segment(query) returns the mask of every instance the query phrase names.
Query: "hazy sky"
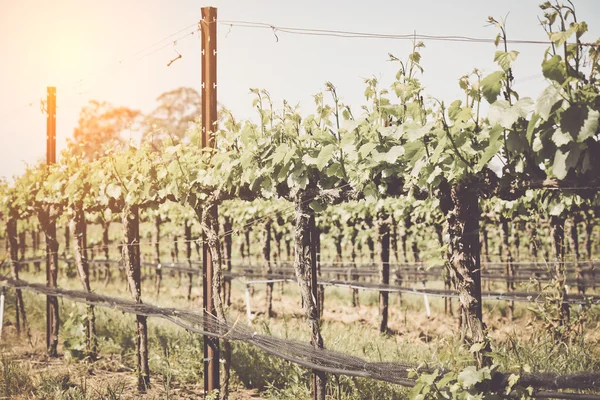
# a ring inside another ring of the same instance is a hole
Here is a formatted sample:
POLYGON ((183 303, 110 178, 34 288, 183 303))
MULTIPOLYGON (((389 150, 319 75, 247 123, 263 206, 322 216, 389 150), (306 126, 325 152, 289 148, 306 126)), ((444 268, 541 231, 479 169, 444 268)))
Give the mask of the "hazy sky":
MULTIPOLYGON (((498 31, 484 25, 489 14, 500 19, 508 14, 508 36, 514 39, 546 40, 546 36, 536 20, 540 13, 537 0, 508 0, 396 1, 310 0, 292 2, 281 0, 203 2, 188 0, 97 0, 0 0, 0 47, 2 54, 0 69, 0 177, 22 173, 25 165, 45 157, 45 117, 40 111, 40 100, 46 97, 46 86, 57 86, 57 139, 59 152, 73 132, 81 108, 91 99, 102 100, 148 112, 156 106, 155 99, 162 93, 180 86, 200 87, 200 42, 197 33, 179 40, 175 49, 184 56, 167 68, 167 63, 176 56, 171 40, 194 30, 203 6, 218 7, 218 20, 264 22, 278 26, 399 34, 456 35, 493 38, 498 31), (150 47, 162 39, 191 25, 175 37, 150 47)), ((272 31, 218 25, 218 98, 240 119, 253 116, 249 88, 268 89, 278 106, 284 98, 293 103, 300 103, 305 114, 313 111, 312 95, 322 90, 326 81, 333 81, 342 99, 358 113, 363 100, 363 78, 375 76, 389 86, 398 66, 387 61, 389 52, 403 59, 411 50, 410 41, 298 36, 277 32, 278 42, 272 31)), ((448 101, 463 97, 457 84, 458 78, 476 67, 487 72, 495 70, 493 44, 461 43, 427 41, 423 52, 424 82, 427 94, 448 101)), ((536 97, 545 85, 540 66, 545 47, 540 45, 510 45, 521 53, 515 67, 516 88, 522 96, 536 97)), ((580 20, 588 21, 591 30, 583 39, 591 42, 600 37, 600 0, 574 0, 580 20)))

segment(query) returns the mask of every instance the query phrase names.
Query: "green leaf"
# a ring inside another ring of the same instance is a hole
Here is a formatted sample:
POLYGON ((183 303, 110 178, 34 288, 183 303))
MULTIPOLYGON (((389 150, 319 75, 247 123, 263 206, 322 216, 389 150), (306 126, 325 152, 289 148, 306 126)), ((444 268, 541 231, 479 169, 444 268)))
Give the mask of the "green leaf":
POLYGON ((113 183, 109 183, 106 188, 106 195, 115 199, 119 199, 121 195, 122 190, 120 185, 113 183))
MULTIPOLYGON (((411 176, 416 177, 418 177, 422 169, 425 165, 426 164, 426 160, 423 156, 423 158, 419 158, 414 164, 413 168, 411 172, 411 176)), ((424 155, 424 151, 423 154, 421 155, 424 155)))
POLYGON ((456 378, 454 373, 452 372, 448 372, 450 373, 446 373, 443 378, 440 379, 436 384, 439 390, 445 387, 456 378))
POLYGON ((515 130, 510 130, 508 134, 506 141, 506 149, 511 152, 521 153, 525 150, 529 148, 529 144, 526 140, 525 134, 521 131, 515 130))
POLYGON ((378 200, 379 194, 377 187, 373 182, 369 182, 364 188, 363 191, 365 198, 368 202, 374 202, 378 200))
POLYGON ((569 155, 569 150, 565 153, 559 149, 557 149, 553 162, 552 166, 552 170, 555 176, 560 180, 564 179, 568 172, 567 162, 567 158, 569 155))
POLYGON ((505 392, 507 394, 509 394, 511 390, 518 382, 520 378, 520 376, 516 374, 512 373, 509 377, 508 381, 508 385, 505 392))
POLYGON ((559 55, 555 55, 549 59, 542 61, 542 70, 544 77, 553 81, 563 84, 566 78, 566 73, 564 65, 562 59, 559 55))
POLYGON ((561 216, 564 211, 565 211, 565 207, 564 203, 560 202, 556 203, 558 204, 553 204, 555 205, 551 208, 550 209, 549 214, 552 216, 561 216))
POLYGON ((360 154, 362 158, 366 158, 372 151, 374 149, 378 146, 377 145, 376 143, 367 143, 363 145, 362 145, 359 150, 359 154, 360 154))
POLYGON ((481 374, 477 370, 475 366, 468 366, 460 372, 457 379, 460 384, 465 388, 472 388, 473 386, 481 381, 481 374))
POLYGON ((287 144, 283 144, 279 146, 278 146, 274 153, 273 152, 272 160, 273 164, 278 164, 282 161, 283 161, 286 155, 290 150, 289 146, 285 145, 287 144))
POLYGON ((591 137, 596 135, 598 128, 598 111, 590 110, 587 106, 578 104, 570 106, 561 116, 561 129, 566 132, 569 132, 574 139, 578 142, 582 142, 591 137))
POLYGON ((482 79, 481 83, 482 93, 485 99, 491 104, 495 102, 502 89, 502 84, 505 74, 503 71, 496 71, 482 79))
POLYGON ((502 146, 502 142, 501 138, 504 130, 501 126, 497 125, 491 129, 489 133, 490 137, 488 144, 482 156, 477 165, 477 170, 481 170, 485 166, 486 166, 491 159, 497 154, 502 146))
POLYGON ((424 145, 422 141, 419 140, 411 142, 407 142, 404 146, 405 154, 405 158, 411 162, 413 164, 420 155, 419 154, 423 149, 424 151, 424 145))
POLYGON ((564 31, 560 31, 554 32, 550 34, 550 40, 556 44, 558 46, 562 46, 568 39, 577 29, 577 27, 575 26, 571 26, 568 30, 564 31))
POLYGON ((404 147, 399 145, 391 147, 388 152, 384 154, 384 161, 390 164, 393 164, 397 162, 398 158, 404 155, 404 147))
POLYGON ((340 163, 339 162, 335 162, 330 165, 327 169, 326 174, 328 177, 335 176, 341 178, 343 178, 343 171, 340 163))
POLYGON ((499 100, 493 103, 488 112, 488 117, 491 125, 495 125, 497 124, 507 129, 511 128, 517 122, 519 118, 525 118, 533 105, 533 101, 529 98, 522 98, 513 105, 511 106, 507 100, 499 100))
POLYGON ((508 71, 508 69, 510 69, 512 62, 514 62, 519 54, 519 53, 520 52, 512 50, 514 51, 505 52, 501 51, 496 51, 494 61, 497 61, 499 65, 504 71, 508 71))
POLYGON ((406 130, 407 136, 408 141, 412 141, 417 140, 422 138, 429 133, 433 125, 434 124, 430 123, 423 126, 417 125, 419 126, 412 126, 406 130))
POLYGON ((447 136, 443 136, 438 142, 438 143, 431 157, 431 162, 433 163, 437 163, 443 151, 446 147, 449 142, 447 136))
POLYGON ((321 171, 322 171, 324 167, 328 164, 332 157, 333 152, 335 149, 335 145, 331 144, 329 144, 321 149, 317 158, 316 163, 316 167, 321 171))
POLYGON ((456 117, 456 116, 461 110, 462 101, 460 100, 456 100, 452 102, 448 108, 448 114, 451 120, 454 121, 456 117))
POLYGON ((314 200, 310 202, 309 205, 315 212, 319 213, 325 210, 326 209, 326 205, 322 204, 321 202, 317 200, 314 200))
POLYGON ((573 141, 573 137, 568 133, 564 132, 559 128, 557 128, 553 134, 552 137, 552 141, 557 145, 555 146, 560 147, 568 144, 572 142, 573 141))
POLYGON ((477 342, 479 343, 475 343, 470 347, 469 352, 472 353, 477 353, 483 349, 485 345, 485 342, 477 342))
POLYGON ((560 89, 555 87, 554 84, 550 86, 546 87, 537 100, 535 106, 534 112, 540 115, 543 120, 548 120, 553 107, 557 103, 563 99, 560 93, 560 89))
POLYGON ((532 144, 533 137, 533 133, 537 124, 537 123, 541 118, 541 117, 538 113, 534 112, 531 118, 528 123, 527 131, 526 132, 526 136, 527 140, 530 145, 532 144))
POLYGON ((580 143, 591 137, 594 137, 598 132, 600 113, 596 110, 589 110, 588 115, 576 139, 580 143))
POLYGON ((469 107, 464 107, 454 116, 453 121, 458 123, 459 122, 464 122, 469 121, 472 117, 472 109, 469 107))

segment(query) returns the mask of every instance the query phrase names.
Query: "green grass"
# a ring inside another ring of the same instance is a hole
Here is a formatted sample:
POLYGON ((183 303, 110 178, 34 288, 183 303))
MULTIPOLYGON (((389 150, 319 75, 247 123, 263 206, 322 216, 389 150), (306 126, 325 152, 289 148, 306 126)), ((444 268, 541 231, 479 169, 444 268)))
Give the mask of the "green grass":
MULTIPOLYGON (((443 299, 429 297, 432 314, 439 318, 432 322, 424 318, 423 296, 402 295, 402 305, 398 307, 397 296, 392 294, 390 301, 394 325, 400 328, 399 335, 381 335, 371 320, 346 324, 338 320, 323 322, 322 333, 328 349, 374 361, 401 361, 439 365, 458 370, 471 362, 467 349, 460 343, 454 319, 443 318, 443 299), (430 325, 446 322, 454 325, 448 334, 439 336, 429 331, 430 325), (421 328, 416 320, 424 322, 421 328), (423 332, 410 331, 423 328, 423 332)), ((554 371, 570 373, 600 369, 600 351, 597 345, 597 338, 556 346, 541 329, 541 325, 527 308, 527 304, 516 303, 515 323, 505 321, 506 303, 493 301, 484 303, 484 317, 492 330, 494 358, 505 370, 515 370, 528 364, 532 371, 554 371), (514 328, 504 333, 497 329, 513 324, 514 328)), ((148 319, 150 362, 154 385, 160 387, 161 397, 170 398, 177 387, 185 386, 202 387, 203 360, 201 336, 187 332, 165 320, 148 319)), ((271 399, 309 399, 311 371, 270 355, 250 345, 238 342, 233 345, 234 385, 260 389, 263 397, 271 399)), ((56 372, 36 377, 28 368, 5 357, 2 361, 1 395, 8 398, 16 390, 47 398, 119 398, 128 387, 122 382, 111 382, 103 391, 89 387, 85 379, 56 372)), ((133 378, 135 366, 135 317, 115 310, 96 307, 97 332, 101 357, 91 368, 122 372, 133 378)), ((279 318, 268 320, 262 315, 254 320, 253 329, 259 333, 308 342, 308 332, 299 304, 298 287, 293 284, 286 284, 282 294, 280 284, 274 287, 274 308, 279 318)), ((407 390, 399 386, 367 379, 329 375, 328 392, 331 399, 406 399, 407 390)), ((153 295, 153 280, 148 276, 143 283, 144 302, 176 307, 200 309, 198 277, 194 277, 193 302, 186 301, 187 275, 183 279, 182 287, 177 289, 178 278, 164 274, 164 290, 158 302, 153 295)), ((42 296, 24 292, 27 314, 32 329, 43 333, 45 320, 45 302, 42 296)), ((326 310, 349 310, 351 289, 328 287, 326 291, 326 310)), ((245 323, 243 283, 234 280, 233 294, 234 306, 229 311, 231 320, 245 323)), ((130 298, 123 283, 114 283, 105 288, 101 281, 92 281, 92 287, 102 294, 130 298)), ((360 296, 362 310, 371 310, 376 315, 378 293, 361 291, 360 296)), ((85 314, 85 306, 60 299, 60 317, 66 319, 70 312, 85 314)), ((264 286, 257 285, 252 302, 253 311, 260 311, 264 306, 264 286)), ((597 305, 592 312, 586 331, 590 335, 598 331, 600 318, 597 305)), ((14 319, 14 298, 12 289, 7 296, 5 319, 14 319)), ((79 289, 78 279, 69 278, 63 272, 58 286, 79 289)), ((43 277, 23 272, 23 280, 43 283, 43 277)), ((82 363, 73 360, 66 360, 75 368, 82 363)), ((65 338, 65 331, 61 330, 61 343, 65 338)), ((119 273, 113 273, 116 282, 119 273)))

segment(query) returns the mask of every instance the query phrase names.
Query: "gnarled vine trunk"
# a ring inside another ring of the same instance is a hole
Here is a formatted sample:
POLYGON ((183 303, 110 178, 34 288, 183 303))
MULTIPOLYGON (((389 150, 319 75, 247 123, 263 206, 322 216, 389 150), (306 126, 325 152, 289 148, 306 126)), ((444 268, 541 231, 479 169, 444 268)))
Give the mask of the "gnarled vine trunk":
MULTIPOLYGON (((445 290, 451 291, 452 286, 452 282, 450 268, 447 261, 443 267, 443 272, 444 286, 445 290)), ((452 298, 448 297, 444 297, 444 310, 446 315, 454 315, 452 307, 452 298)), ((438 241, 440 247, 444 247, 443 236, 443 227, 439 224, 435 224, 435 229, 438 241)))
MULTIPOLYGON (((305 192, 301 191, 296 196, 294 200, 294 213, 295 221, 294 244, 295 254, 294 267, 302 299, 305 316, 311 332, 311 344, 317 348, 323 348, 324 346, 320 330, 320 322, 317 290, 314 286, 316 279, 316 264, 312 257, 316 252, 311 241, 311 235, 314 239, 314 213, 309 204, 312 199, 305 192)), ((326 375, 324 372, 313 370, 313 384, 315 397, 320 400, 324 400, 326 395, 326 375)))
POLYGON ((162 221, 160 216, 156 216, 154 221, 153 242, 153 261, 156 265, 155 274, 155 294, 157 299, 159 298, 162 280, 162 269, 160 253, 160 233, 161 225, 162 221))
POLYGON ((487 263, 491 262, 490 261, 489 254, 489 237, 487 228, 484 225, 481 229, 482 233, 483 243, 484 256, 483 261, 487 263))
POLYGON ((293 255, 292 250, 291 240, 286 237, 285 240, 286 257, 286 261, 288 261, 289 262, 292 258, 293 255))
POLYGON ((373 217, 369 215, 365 215, 365 223, 370 234, 367 237, 367 241, 366 239, 369 255, 368 253, 369 260, 371 264, 375 264, 375 242, 372 236, 373 228, 374 228, 373 223, 373 217))
MULTIPOLYGON (((212 298, 217 319, 222 323, 227 323, 226 319, 223 299, 221 295, 222 291, 223 275, 222 269, 223 261, 221 251, 220 240, 218 232, 219 227, 218 220, 217 206, 206 201, 205 208, 199 213, 201 216, 201 226, 206 238, 206 243, 210 252, 213 270, 212 289, 212 298)), ((232 351, 230 342, 227 340, 223 340, 223 357, 219 360, 223 365, 223 373, 221 385, 221 391, 222 399, 227 399, 229 394, 229 387, 232 351)), ((219 332, 224 335, 227 332, 219 332)))
POLYGON ((552 239, 552 245, 554 256, 555 271, 554 278, 556 282, 556 287, 558 294, 557 298, 558 320, 559 325, 566 327, 568 326, 570 318, 570 312, 568 303, 566 303, 567 299, 567 295, 565 285, 566 280, 564 250, 564 233, 565 219, 561 217, 552 216, 550 220, 552 239))
POLYGON ((571 239, 570 241, 571 253, 573 254, 574 258, 577 285, 579 294, 585 294, 585 287, 584 282, 582 265, 580 263, 580 251, 579 244, 578 225, 581 220, 581 215, 577 213, 572 216, 570 230, 570 235, 571 239))
POLYGON ((20 230, 22 231, 18 233, 18 237, 19 257, 19 261, 21 261, 25 260, 26 256, 26 252, 27 246, 26 242, 27 232, 24 230, 20 230))
MULTIPOLYGON (((139 209, 137 205, 126 205, 122 212, 122 224, 125 240, 122 249, 129 287, 130 291, 135 302, 141 304, 141 269, 140 250, 139 227, 139 209)), ((147 316, 136 315, 136 346, 138 378, 138 389, 144 393, 150 384, 150 373, 148 361, 148 345, 147 316)))
POLYGON ((321 249, 321 229, 315 221, 312 222, 313 227, 311 239, 313 244, 314 254, 314 258, 313 262, 316 266, 316 275, 313 280, 317 290, 317 294, 318 298, 317 304, 319 308, 319 316, 322 316, 324 311, 325 291, 325 286, 317 284, 317 280, 321 278, 321 265, 320 261, 321 249))
POLYGON ((251 253, 251 245, 250 247, 251 239, 251 228, 250 226, 246 226, 244 230, 244 235, 245 245, 247 260, 247 266, 250 267, 252 266, 251 253))
POLYGON ((538 258, 537 230, 536 224, 532 222, 528 224, 529 228, 528 229, 530 241, 529 242, 529 251, 533 262, 537 262, 538 258))
POLYGON ((105 282, 104 280, 105 287, 110 283, 112 275, 110 269, 109 257, 110 253, 109 248, 110 241, 109 240, 109 232, 110 222, 106 221, 102 223, 103 232, 102 237, 102 241, 105 260, 108 261, 104 264, 105 270, 105 282))
MULTIPOLYGON (((192 225, 190 221, 186 220, 184 222, 184 234, 186 250, 186 262, 187 268, 192 268, 192 263, 191 259, 192 251, 192 225)), ((188 281, 187 300, 190 301, 191 299, 193 279, 193 275, 191 272, 187 274, 188 276, 188 281)))
MULTIPOLYGON (((379 273, 380 283, 384 285, 388 285, 390 281, 390 267, 389 263, 390 255, 390 216, 386 211, 382 210, 377 214, 377 221, 378 243, 380 258, 379 273)), ((383 291, 379 291, 379 305, 380 321, 379 328, 380 332, 384 333, 388 331, 388 316, 389 292, 383 291)))
MULTIPOLYGON (((223 225, 225 237, 224 238, 224 243, 225 257, 226 269, 228 273, 231 273, 232 267, 232 239, 233 223, 231 217, 225 216, 223 225)), ((231 305, 231 291, 232 281, 231 276, 225 276, 224 279, 224 300, 226 305, 229 306, 231 305)))
MULTIPOLYGON (((10 262, 11 273, 11 277, 16 280, 19 280, 19 265, 18 261, 19 255, 19 251, 17 227, 17 221, 16 217, 11 215, 8 219, 6 227, 6 231, 10 254, 11 264, 10 262)), ((29 338, 29 331, 27 325, 27 321, 26 312, 24 306, 23 298, 21 289, 15 289, 16 295, 16 327, 18 335, 20 335, 21 331, 25 331, 29 338)))
MULTIPOLYGON (((352 269, 355 270, 357 269, 357 265, 356 261, 357 255, 357 243, 358 229, 353 225, 351 233, 351 251, 352 269)), ((360 305, 360 301, 358 289, 354 288, 352 291, 352 307, 356 307, 360 305)), ((347 278, 351 281, 357 280, 357 275, 352 274, 347 278)))
MULTIPOLYGON (((490 262, 489 255, 489 236, 487 227, 485 222, 480 226, 481 238, 481 243, 480 247, 483 249, 482 268, 482 274, 488 270, 488 266, 486 265, 490 262)), ((492 280, 488 279, 481 283, 484 284, 487 291, 490 291, 490 284, 492 280)))
MULTIPOLYGON (((271 262, 271 233, 272 223, 270 219, 267 219, 263 226, 263 241, 262 245, 263 251, 263 272, 266 276, 272 273, 271 262)), ((268 318, 272 318, 272 307, 273 283, 268 281, 266 289, 266 305, 267 307, 266 314, 268 318)))
POLYGON ((520 248, 520 243, 521 233, 523 230, 524 225, 522 221, 519 220, 516 224, 516 229, 513 229, 514 247, 515 251, 515 255, 514 260, 518 261, 517 262, 521 261, 520 248))
MULTIPOLYGON (((31 233, 33 249, 33 256, 34 258, 38 256, 40 243, 40 234, 39 229, 37 226, 31 233)), ((41 265, 40 261, 34 261, 34 272, 38 274, 41 270, 41 265)))
POLYGON ((403 261, 404 263, 408 263, 407 249, 407 232, 408 228, 406 226, 406 219, 402 230, 400 235, 402 244, 402 249, 403 261))
POLYGON ((592 282, 592 289, 594 290, 596 289, 595 280, 595 274, 594 265, 592 261, 592 240, 594 224, 593 221, 593 217, 587 213, 585 223, 585 243, 586 253, 589 265, 590 273, 590 277, 592 282))
MULTIPOLYGON (((83 210, 80 207, 73 210, 73 214, 70 221, 70 229, 73 234, 73 248, 75 261, 79 277, 83 287, 86 292, 91 292, 89 273, 89 265, 87 255, 87 226, 83 210)), ((97 351, 94 305, 87 305, 86 341, 86 347, 88 355, 92 361, 96 359, 97 351)))
POLYGON ((64 229, 64 237, 65 245, 64 254, 67 255, 70 253, 71 235, 71 230, 69 225, 67 224, 64 229))
MULTIPOLYGON (((511 247, 509 241, 510 234, 509 225, 509 219, 505 217, 501 217, 502 235, 502 241, 503 251, 505 255, 505 269, 506 289, 508 293, 514 291, 514 269, 512 252, 511 247)), ((512 320, 514 316, 514 301, 510 301, 507 310, 507 319, 512 320)))
MULTIPOLYGON (((57 233, 56 224, 56 213, 52 206, 48 206, 45 210, 41 211, 38 217, 45 235, 46 247, 46 282, 47 286, 57 288, 58 266, 58 254, 59 246, 56 234, 57 233)), ((50 357, 58 357, 59 315, 58 298, 53 296, 47 296, 47 352, 50 357)))
POLYGON ((473 343, 480 345, 480 351, 474 353, 479 367, 491 361, 482 353, 488 349, 486 334, 486 328, 482 318, 481 280, 480 263, 479 224, 481 214, 477 189, 473 183, 468 181, 456 182, 450 190, 450 198, 452 206, 447 215, 447 226, 450 242, 450 265, 461 305, 463 337, 473 343))
POLYGON ((398 235, 398 229, 397 222, 393 216, 392 214, 391 219, 391 234, 390 245, 395 258, 395 261, 397 264, 401 262, 399 256, 398 235))

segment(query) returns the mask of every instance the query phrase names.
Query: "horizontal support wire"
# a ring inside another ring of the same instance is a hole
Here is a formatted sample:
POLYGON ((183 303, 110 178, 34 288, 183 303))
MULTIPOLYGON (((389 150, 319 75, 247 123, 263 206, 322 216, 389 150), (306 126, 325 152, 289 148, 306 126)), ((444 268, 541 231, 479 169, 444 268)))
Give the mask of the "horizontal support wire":
MULTIPOLYGON (((101 295, 96 293, 55 288, 0 276, 0 286, 27 290, 46 296, 62 297, 76 302, 115 309, 132 314, 165 319, 190 332, 227 340, 240 341, 251 344, 274 356, 279 357, 307 368, 313 369, 333 374, 368 378, 411 387, 415 385, 415 380, 408 377, 411 369, 421 372, 431 372, 433 368, 427 367, 423 368, 414 363, 406 362, 371 362, 360 358, 294 341, 255 333, 250 327, 237 322, 230 324, 220 321, 213 315, 183 309, 167 308, 101 295)), ((574 393, 548 392, 547 390, 575 389, 580 390, 600 388, 600 372, 585 373, 565 375, 554 373, 531 373, 522 375, 519 384, 545 390, 539 392, 540 398, 576 399, 585 400, 599 400, 600 396, 574 393)), ((505 388, 510 378, 510 373, 496 373, 494 380, 497 389, 505 388)))
MULTIPOLYGON (((447 298, 459 298, 458 293, 454 290, 426 288, 416 288, 390 284, 322 279, 318 279, 318 284, 324 286, 332 286, 371 291, 408 294, 447 298)), ((252 272, 252 268, 237 267, 244 272, 223 271, 223 277, 234 279, 247 279, 244 283, 248 285, 283 282, 297 282, 292 269, 275 269, 269 274, 252 272)), ((522 292, 512 291, 510 292, 482 292, 482 300, 511 301, 529 303, 543 303, 545 299, 542 292, 522 292)), ((188 265, 203 265, 197 261, 189 261, 191 262, 165 263, 141 262, 142 266, 163 270, 198 275, 202 275, 202 270, 198 268, 192 268, 188 265)), ((595 305, 600 304, 600 296, 580 295, 582 294, 569 294, 562 304, 581 305, 590 303, 595 305)), ((121 260, 89 260, 90 264, 108 264, 115 265, 121 260)), ((339 273, 351 275, 361 271, 350 269, 339 273)), ((46 259, 35 259, 33 260, 23 260, 19 263, 30 263, 36 261, 42 261, 46 259)), ((74 259, 60 259, 64 262, 74 263, 74 259)), ((337 273, 326 270, 322 269, 321 273, 337 273)), ((120 263, 117 268, 125 268, 120 263)), ((506 279, 498 279, 504 281, 506 279)))

